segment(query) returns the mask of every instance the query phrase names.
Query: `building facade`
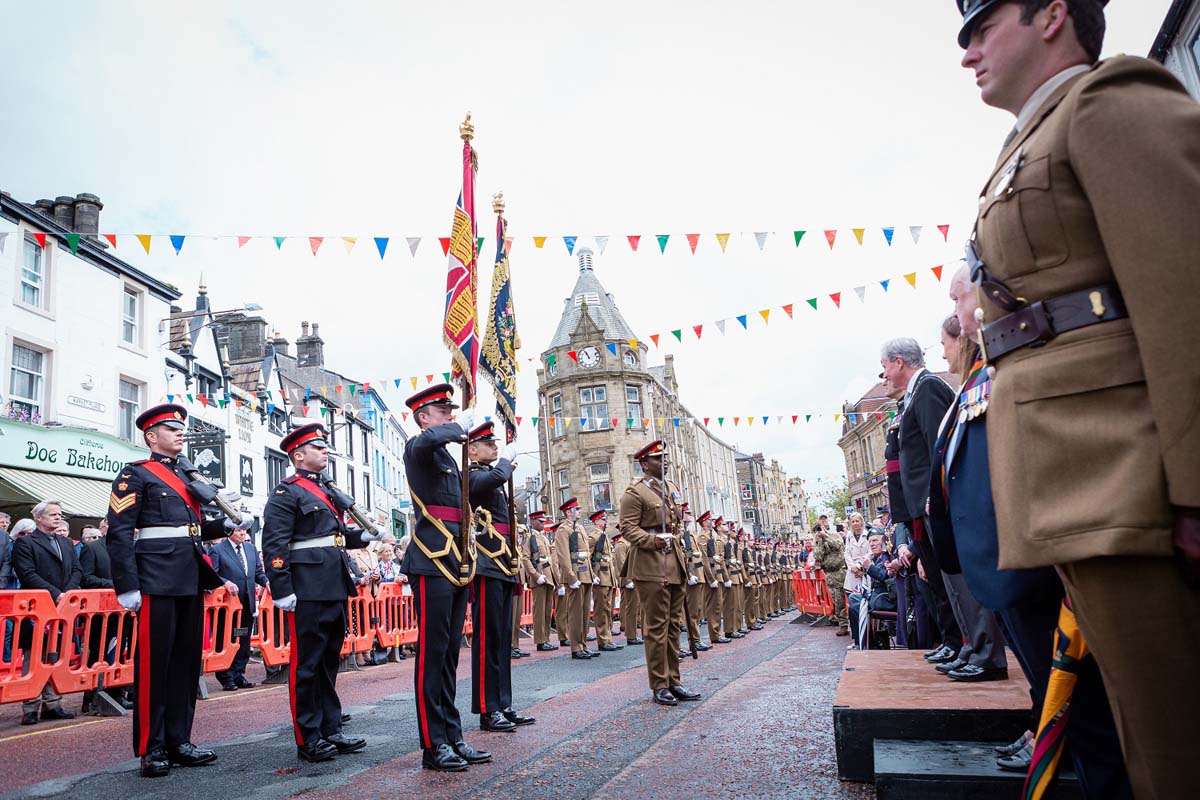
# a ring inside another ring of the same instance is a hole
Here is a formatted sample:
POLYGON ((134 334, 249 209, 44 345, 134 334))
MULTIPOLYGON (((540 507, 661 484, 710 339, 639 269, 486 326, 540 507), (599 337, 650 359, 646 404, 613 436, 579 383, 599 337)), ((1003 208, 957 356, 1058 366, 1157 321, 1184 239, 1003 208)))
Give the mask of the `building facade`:
POLYGON ((539 396, 538 445, 542 476, 536 487, 542 507, 554 512, 568 497, 577 496, 586 511, 617 508, 621 492, 642 473, 632 455, 654 439, 664 438, 670 447, 669 473, 694 508, 736 509, 733 450, 694 420, 680 401, 671 357, 664 366, 652 368, 645 363, 648 353, 595 274, 591 249, 577 250, 579 273, 571 295, 565 299, 562 315, 551 342, 542 353, 538 374, 539 396))
POLYGON ((1196 0, 1173 0, 1148 56, 1162 63, 1179 78, 1194 98, 1200 101, 1200 3, 1196 0))
POLYGON ((845 457, 847 479, 851 505, 869 521, 887 509, 887 470, 884 456, 887 431, 897 411, 897 403, 886 395, 885 385, 881 382, 875 384, 856 402, 842 404, 842 434, 838 443, 845 457))
POLYGON ((759 538, 770 537, 777 540, 787 539, 804 526, 805 521, 801 513, 803 492, 799 487, 799 482, 790 480, 776 459, 767 460, 762 453, 747 454, 736 453, 736 468, 741 525, 759 538))

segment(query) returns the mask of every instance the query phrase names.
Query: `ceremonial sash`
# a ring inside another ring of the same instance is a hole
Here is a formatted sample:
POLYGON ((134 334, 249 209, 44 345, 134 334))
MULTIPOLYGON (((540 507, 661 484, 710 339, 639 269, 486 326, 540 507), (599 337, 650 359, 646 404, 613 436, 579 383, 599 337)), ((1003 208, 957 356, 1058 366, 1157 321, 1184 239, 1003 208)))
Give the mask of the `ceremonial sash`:
POLYGON ((344 524, 344 519, 342 515, 333 504, 325 492, 318 486, 308 479, 298 475, 297 474, 292 482, 302 488, 325 504, 338 520, 344 524))
POLYGON ((185 502, 195 515, 198 522, 203 521, 200 502, 194 499, 188 491, 186 486, 174 471, 158 461, 149 460, 140 464, 158 478, 177 494, 185 502))

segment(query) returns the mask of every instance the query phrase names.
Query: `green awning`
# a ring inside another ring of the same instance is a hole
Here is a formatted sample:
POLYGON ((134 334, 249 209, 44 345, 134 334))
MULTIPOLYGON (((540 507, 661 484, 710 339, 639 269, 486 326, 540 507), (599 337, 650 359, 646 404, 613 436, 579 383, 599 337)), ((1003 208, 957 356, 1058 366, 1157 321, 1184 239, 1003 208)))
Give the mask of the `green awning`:
POLYGON ((61 501, 64 515, 100 518, 107 514, 111 485, 109 481, 17 469, 10 467, 0 467, 0 506, 22 504, 34 505, 46 499, 56 499, 61 501))

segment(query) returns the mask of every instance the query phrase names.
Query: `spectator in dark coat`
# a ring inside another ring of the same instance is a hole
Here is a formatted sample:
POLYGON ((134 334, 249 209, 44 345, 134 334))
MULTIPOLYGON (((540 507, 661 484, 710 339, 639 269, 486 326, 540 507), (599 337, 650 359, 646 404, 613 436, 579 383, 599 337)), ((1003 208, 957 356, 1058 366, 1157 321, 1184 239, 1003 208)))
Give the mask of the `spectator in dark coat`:
MULTIPOLYGON (((268 582, 261 559, 246 529, 240 528, 233 531, 229 538, 220 541, 213 545, 209 554, 216 572, 226 583, 226 587, 238 595, 242 608, 238 651, 228 671, 215 673, 217 678, 225 691, 254 687, 255 683, 247 680, 244 673, 249 660, 251 631, 257 616, 257 586, 266 586, 268 582)), ((218 637, 223 636, 223 630, 218 630, 218 637)))

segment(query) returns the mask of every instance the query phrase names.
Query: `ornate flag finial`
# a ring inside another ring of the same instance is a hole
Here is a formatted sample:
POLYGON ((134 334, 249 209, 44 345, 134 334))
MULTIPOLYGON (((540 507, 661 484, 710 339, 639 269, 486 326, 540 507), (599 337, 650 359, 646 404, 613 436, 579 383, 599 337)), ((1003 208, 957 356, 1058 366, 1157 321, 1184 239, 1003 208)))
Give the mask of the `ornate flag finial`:
POLYGON ((471 120, 471 113, 467 112, 465 119, 459 126, 460 136, 464 141, 468 142, 472 140, 474 136, 474 126, 471 120))
POLYGON ((492 206, 495 213, 499 215, 502 215, 505 209, 505 202, 503 196, 503 192, 500 191, 492 196, 492 206))

